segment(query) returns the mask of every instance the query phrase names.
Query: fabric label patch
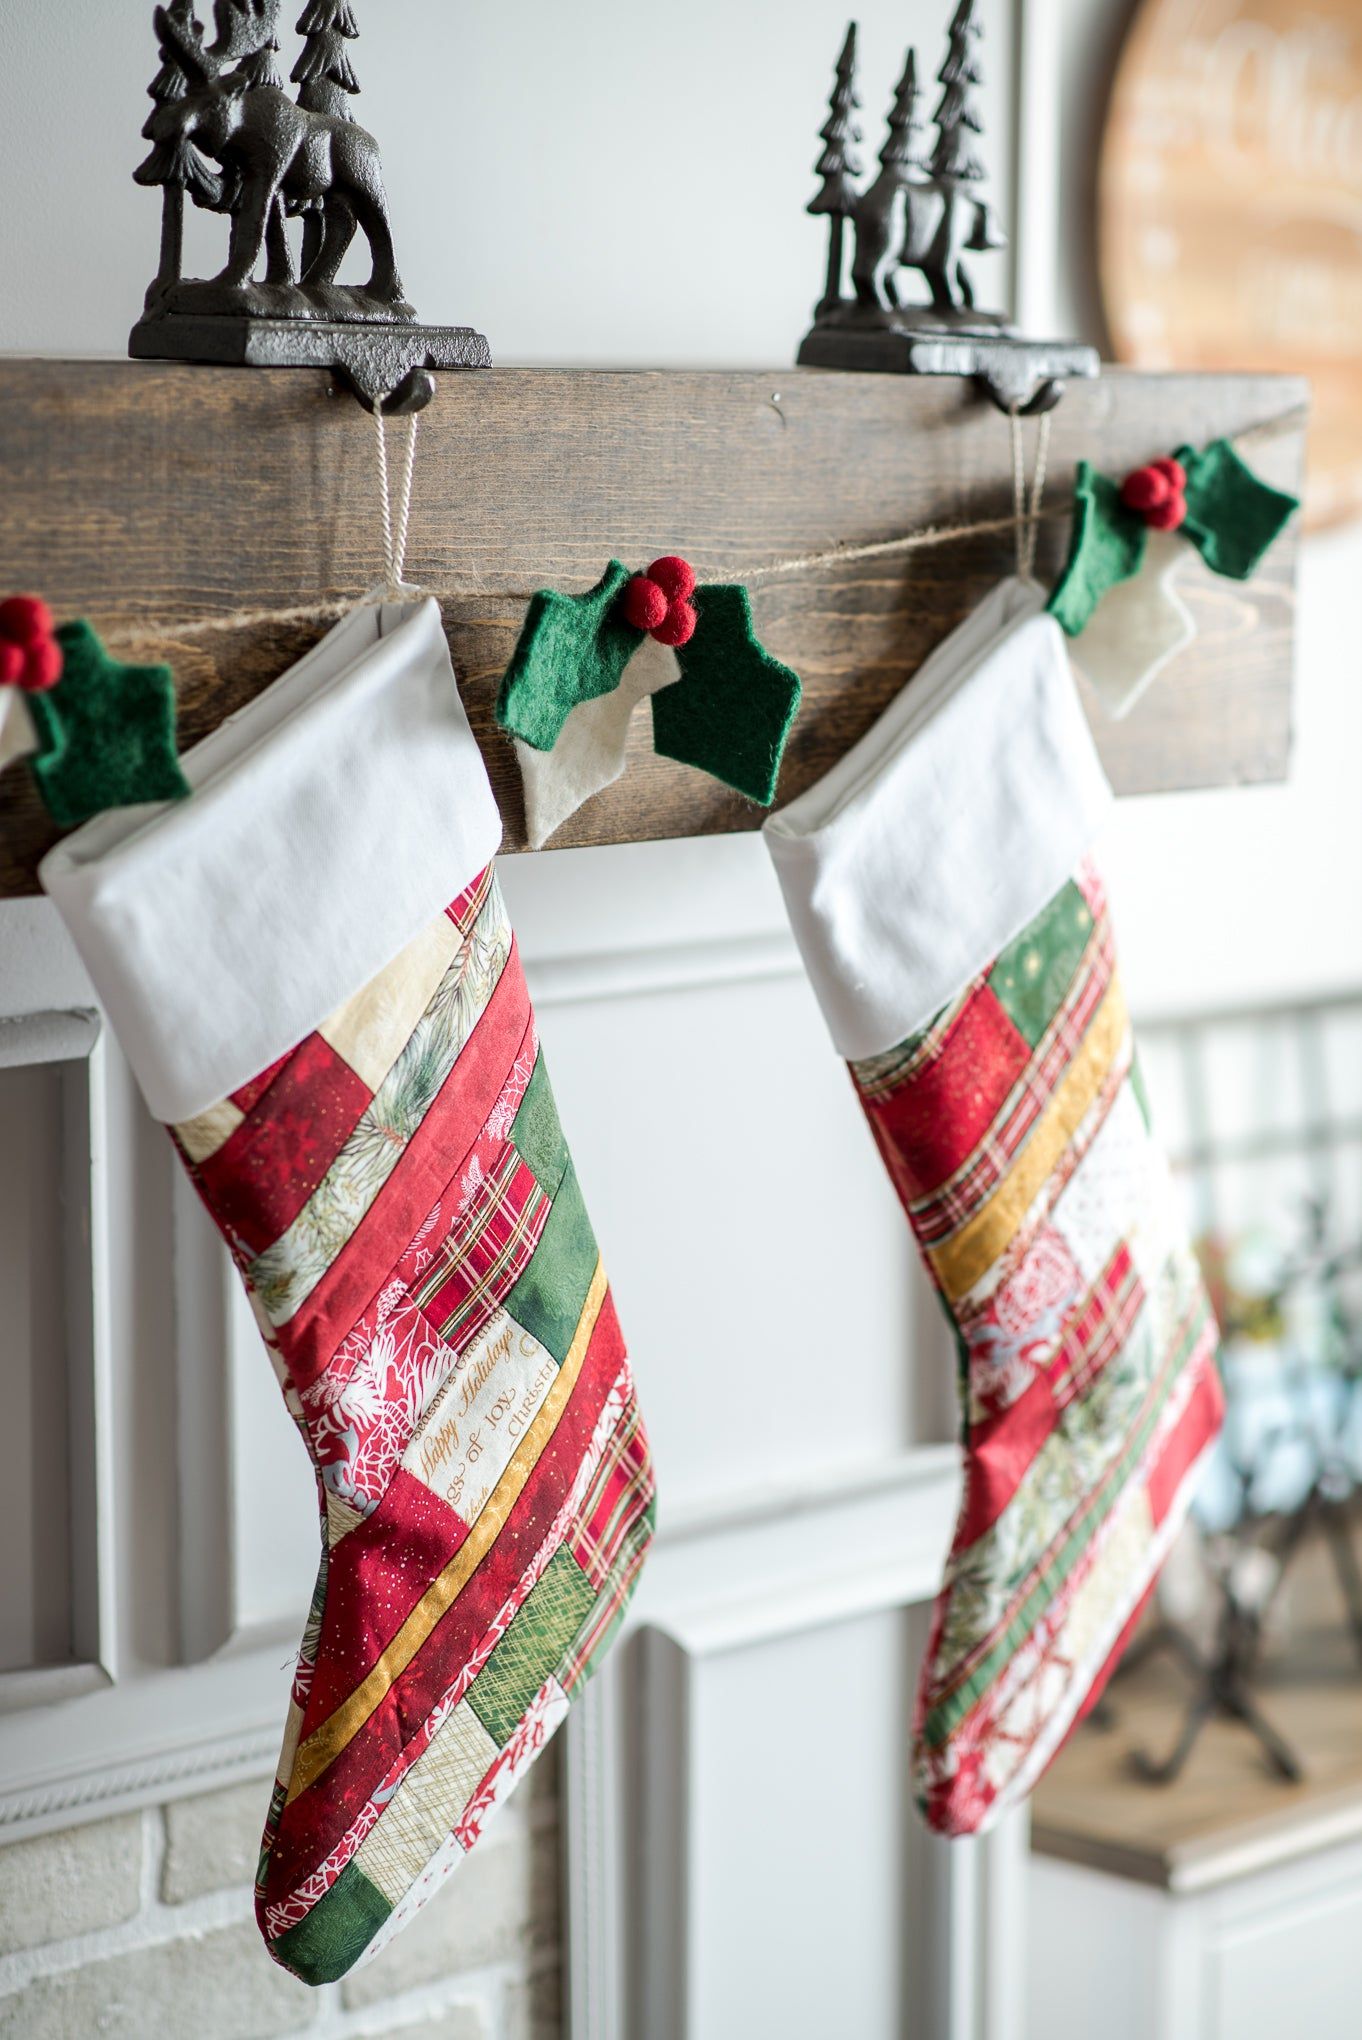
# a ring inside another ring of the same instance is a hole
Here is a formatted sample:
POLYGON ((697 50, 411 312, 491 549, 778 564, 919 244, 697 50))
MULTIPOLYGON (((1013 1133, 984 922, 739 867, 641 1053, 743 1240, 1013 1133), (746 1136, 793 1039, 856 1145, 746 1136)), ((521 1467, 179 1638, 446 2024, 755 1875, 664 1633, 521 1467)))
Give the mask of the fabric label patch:
POLYGON ((503 1311, 495 1315, 479 1339, 467 1348, 427 1412, 404 1457, 404 1469, 448 1502, 471 1525, 500 1479, 559 1372, 558 1362, 528 1331, 503 1311))
POLYGON ((1128 1083, 1122 1086, 1105 1120, 1056 1203, 1053 1216, 1088 1284, 1097 1281, 1119 1245, 1126 1241, 1147 1288, 1153 1286, 1177 1241, 1169 1208, 1174 1201, 1172 1188, 1147 1131, 1135 1097, 1128 1083))

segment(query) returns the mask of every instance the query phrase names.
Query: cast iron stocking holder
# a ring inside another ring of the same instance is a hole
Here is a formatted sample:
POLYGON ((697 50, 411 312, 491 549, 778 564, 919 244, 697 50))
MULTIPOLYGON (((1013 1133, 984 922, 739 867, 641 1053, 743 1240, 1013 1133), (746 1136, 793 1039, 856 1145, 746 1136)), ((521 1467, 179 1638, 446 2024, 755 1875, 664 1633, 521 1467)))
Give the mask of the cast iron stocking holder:
POLYGON ((377 143, 353 118, 349 104, 359 88, 347 46, 359 34, 350 0, 308 0, 296 27, 304 42, 292 74, 296 98, 284 88, 274 64, 280 0, 213 0, 214 41, 208 43, 193 0, 171 0, 153 13, 162 64, 149 90, 155 106, 142 132, 153 148, 134 174, 138 183, 163 189, 161 262, 128 347, 132 356, 262 367, 326 367, 344 376, 366 408, 409 413, 422 409, 434 393, 432 370, 490 368, 489 343, 472 328, 423 326, 404 299, 377 143), (231 219, 226 267, 210 281, 183 277, 185 194, 199 207, 231 219), (357 233, 369 244, 373 274, 364 286, 337 282, 340 267, 357 233))
POLYGON ((1101 370, 1096 350, 1083 344, 1026 340, 1002 316, 978 310, 964 257, 1007 245, 993 211, 978 193, 986 171, 974 148, 982 127, 972 95, 982 79, 975 50, 982 31, 975 17, 975 0, 958 0, 948 31, 947 55, 936 78, 942 93, 933 117, 937 136, 929 155, 922 152, 916 53, 910 49, 893 99, 878 174, 863 190, 859 186, 855 22, 849 26, 839 60, 816 173, 823 180, 807 211, 829 218, 829 260, 824 292, 797 357, 799 365, 852 370, 973 377, 1002 410, 1035 413, 1052 408, 1070 377, 1096 377, 1101 370), (899 283, 903 271, 915 271, 926 285, 926 302, 905 303, 899 283), (852 226, 851 296, 844 294, 848 221, 852 226))

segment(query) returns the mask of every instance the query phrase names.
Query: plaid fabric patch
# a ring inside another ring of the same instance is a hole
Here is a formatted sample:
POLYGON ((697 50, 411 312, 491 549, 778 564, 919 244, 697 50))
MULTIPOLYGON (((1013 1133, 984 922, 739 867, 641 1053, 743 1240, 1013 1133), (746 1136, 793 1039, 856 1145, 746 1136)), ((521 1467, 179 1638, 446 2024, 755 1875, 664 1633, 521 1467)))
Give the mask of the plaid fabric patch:
POLYGON ((622 1547, 650 1511, 653 1497, 650 1451, 636 1410, 632 1410, 616 1431, 567 1543, 582 1570, 599 1586, 604 1585, 618 1560, 622 1547))
POLYGON ((486 1323, 530 1265, 551 1206, 536 1177, 514 1149, 509 1147, 494 1173, 470 1187, 468 1201, 412 1294, 442 1338, 459 1348, 467 1344, 486 1323))
POLYGON ((1155 1574, 1188 1501, 1194 1472, 1221 1421, 1213 1322, 1190 1247, 1151 1199, 1168 1196, 1150 1148, 1147 1118, 1125 1108, 1134 1052, 1120 994, 1109 915, 1098 875, 1088 864, 927 1029, 850 1070, 930 1271, 954 1320, 964 1359, 965 1495, 920 1684, 914 1760, 918 1797, 932 1825, 947 1833, 978 1832, 1027 1792, 1110 1670, 1117 1641, 1155 1574), (1135 1259, 1154 1240, 1169 1259, 1158 1271, 1135 1259), (1081 1168, 1082 1195, 1062 1196, 1081 1168), (1101 1139, 1109 1120, 1122 1139, 1101 1139))
POLYGON ((325 1484, 329 1534, 296 1673, 280 1773, 267 1820, 257 1890, 260 1925, 274 1956, 310 1983, 332 1980, 413 1913, 477 1836, 501 1789, 541 1747, 617 1624, 651 1537, 652 1465, 611 1300, 545 1075, 517 950, 490 867, 401 958, 288 1057, 177 1134, 203 1200, 243 1260, 286 1398, 325 1484), (457 1708, 478 1727, 477 1792, 440 1731, 457 1708), (557 1161, 547 1185, 516 1143, 517 1124, 540 1170, 557 1161))
POLYGON ((1067 1334, 1047 1378, 1059 1408, 1083 1395, 1101 1369, 1125 1348, 1145 1302, 1144 1290, 1127 1247, 1123 1242, 1094 1285, 1067 1334))

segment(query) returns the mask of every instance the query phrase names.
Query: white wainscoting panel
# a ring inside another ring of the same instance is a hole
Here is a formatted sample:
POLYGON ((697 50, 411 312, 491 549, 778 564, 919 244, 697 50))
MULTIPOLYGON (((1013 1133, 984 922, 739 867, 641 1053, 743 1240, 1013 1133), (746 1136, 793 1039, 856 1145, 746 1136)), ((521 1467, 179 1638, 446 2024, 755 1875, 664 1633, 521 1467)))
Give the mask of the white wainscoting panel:
POLYGON ((651 955, 640 977, 613 982, 593 1000, 557 1001, 553 972, 531 968, 545 1051, 588 1205, 612 1278, 670 1511, 839 1468, 893 1458, 913 1443, 913 1253, 900 1210, 802 975, 766 973, 738 981, 726 947, 711 957, 708 983, 693 949, 682 953, 682 982, 661 982, 651 955))

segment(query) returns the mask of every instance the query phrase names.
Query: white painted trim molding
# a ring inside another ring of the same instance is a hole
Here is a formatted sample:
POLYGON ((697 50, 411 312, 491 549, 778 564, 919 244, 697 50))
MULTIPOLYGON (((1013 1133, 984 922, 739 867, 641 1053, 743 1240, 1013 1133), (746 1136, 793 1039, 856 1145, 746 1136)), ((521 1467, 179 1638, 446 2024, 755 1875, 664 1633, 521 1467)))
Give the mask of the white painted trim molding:
POLYGON ((0 1069, 50 1067, 60 1071, 64 1295, 70 1531, 70 1661, 0 1673, 0 1751, 3 1747, 3 1719, 109 1686, 117 1679, 118 1619, 113 1527, 112 1396, 109 1344, 109 1274, 105 1059, 100 1016, 92 1010, 35 1012, 0 1020, 0 1069))
MULTIPOLYGON (((728 1652, 872 1613, 926 1606, 937 1590, 958 1502, 959 1456, 954 1446, 925 1447, 886 1463, 663 1523, 633 1610, 628 1634, 598 1674, 568 1723, 566 1878, 570 2040, 706 2040, 695 2024, 696 1943, 694 1881, 702 1871, 695 1828, 697 1788, 690 1735, 698 1685, 708 1663, 728 1652)), ((1026 1839, 1024 1815, 977 1844, 914 1838, 924 1889, 904 1932, 912 1942, 914 1974, 927 1979, 941 2020, 924 2028, 946 2040, 1018 2040, 1023 1942, 1021 1895, 1026 1839)))

